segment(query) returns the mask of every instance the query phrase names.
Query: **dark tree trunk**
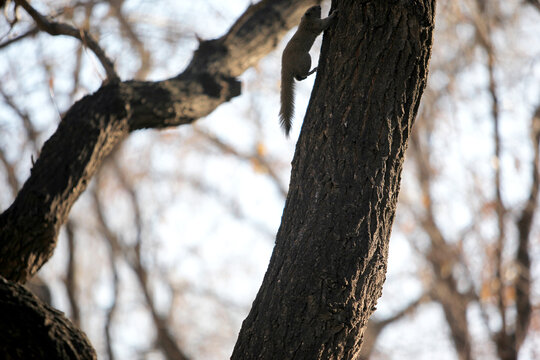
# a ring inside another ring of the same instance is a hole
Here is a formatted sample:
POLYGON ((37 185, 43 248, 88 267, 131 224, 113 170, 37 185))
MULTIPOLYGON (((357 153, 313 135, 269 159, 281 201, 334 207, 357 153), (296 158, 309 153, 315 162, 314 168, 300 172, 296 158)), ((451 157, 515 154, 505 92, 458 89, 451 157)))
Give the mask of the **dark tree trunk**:
POLYGON ((397 1, 340 0, 332 4, 338 11, 338 22, 327 31, 323 45, 317 78, 295 153, 289 192, 274 250, 265 278, 248 316, 243 324, 232 359, 353 359, 358 357, 364 329, 381 293, 386 271, 388 244, 398 196, 401 170, 408 139, 426 81, 434 21, 435 0, 397 1))

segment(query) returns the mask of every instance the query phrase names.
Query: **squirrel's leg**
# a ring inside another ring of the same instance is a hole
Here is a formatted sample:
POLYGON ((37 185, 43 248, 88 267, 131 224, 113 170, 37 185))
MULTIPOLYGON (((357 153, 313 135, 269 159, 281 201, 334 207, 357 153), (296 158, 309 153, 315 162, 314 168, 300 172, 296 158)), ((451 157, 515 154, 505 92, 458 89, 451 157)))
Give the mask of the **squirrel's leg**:
POLYGON ((316 70, 317 72, 317 67, 316 67, 310 71, 304 76, 296 75, 295 78, 297 81, 301 81, 305 79, 310 75, 314 73, 316 70))

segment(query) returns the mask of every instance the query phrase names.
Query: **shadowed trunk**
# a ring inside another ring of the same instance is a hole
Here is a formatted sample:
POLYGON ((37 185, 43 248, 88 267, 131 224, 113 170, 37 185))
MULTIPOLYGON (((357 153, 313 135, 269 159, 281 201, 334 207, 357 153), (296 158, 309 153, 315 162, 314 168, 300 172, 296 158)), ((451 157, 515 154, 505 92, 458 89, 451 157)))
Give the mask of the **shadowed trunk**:
POLYGON ((333 8, 339 10, 337 22, 325 33, 317 77, 294 157, 289 192, 274 250, 265 278, 248 316, 243 324, 232 359, 358 359, 364 329, 381 293, 386 272, 388 245, 398 197, 401 170, 408 139, 426 81, 428 64, 431 50, 435 0, 427 0, 410 2, 334 0, 333 8))

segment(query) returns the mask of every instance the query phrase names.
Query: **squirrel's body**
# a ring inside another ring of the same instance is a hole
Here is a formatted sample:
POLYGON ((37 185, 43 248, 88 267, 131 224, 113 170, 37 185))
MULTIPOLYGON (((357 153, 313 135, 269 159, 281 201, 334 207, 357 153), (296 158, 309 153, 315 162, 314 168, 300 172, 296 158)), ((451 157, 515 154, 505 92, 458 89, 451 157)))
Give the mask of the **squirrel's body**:
POLYGON ((317 67, 310 71, 311 64, 311 60, 309 52, 317 36, 329 26, 336 13, 335 11, 326 18, 321 20, 321 10, 320 6, 314 6, 307 10, 302 19, 296 32, 285 47, 282 57, 281 80, 281 107, 279 115, 281 124, 287 136, 290 131, 294 109, 294 79, 300 81, 315 72, 317 67))

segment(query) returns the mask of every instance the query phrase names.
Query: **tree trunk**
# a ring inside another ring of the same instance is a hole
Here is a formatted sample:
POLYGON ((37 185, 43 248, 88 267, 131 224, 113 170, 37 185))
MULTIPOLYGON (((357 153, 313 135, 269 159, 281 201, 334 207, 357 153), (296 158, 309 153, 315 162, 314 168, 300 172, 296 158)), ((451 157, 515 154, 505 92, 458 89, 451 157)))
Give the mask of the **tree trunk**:
POLYGON ((342 0, 334 2, 333 7, 339 11, 337 21, 326 33, 316 80, 294 157, 289 191, 275 247, 265 278, 248 316, 242 327, 231 359, 353 359, 358 357, 365 326, 380 296, 385 278, 389 240, 398 196, 401 170, 408 139, 426 81, 434 21, 435 0, 399 1, 374 1, 342 0))

